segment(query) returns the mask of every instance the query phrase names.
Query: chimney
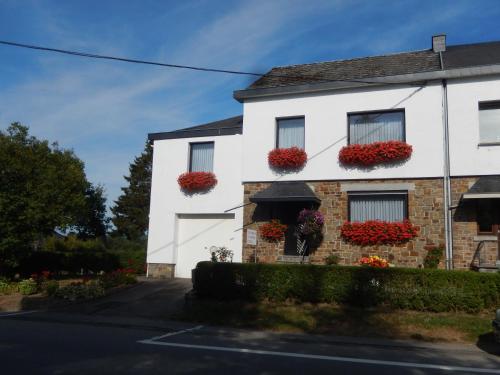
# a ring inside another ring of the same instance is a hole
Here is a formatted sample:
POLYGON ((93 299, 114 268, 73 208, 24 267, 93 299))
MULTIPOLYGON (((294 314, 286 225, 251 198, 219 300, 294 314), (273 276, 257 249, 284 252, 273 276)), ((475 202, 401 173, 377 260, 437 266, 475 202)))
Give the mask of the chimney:
POLYGON ((436 35, 432 36, 432 46, 433 52, 437 53, 446 51, 446 34, 438 34, 440 35, 436 35))

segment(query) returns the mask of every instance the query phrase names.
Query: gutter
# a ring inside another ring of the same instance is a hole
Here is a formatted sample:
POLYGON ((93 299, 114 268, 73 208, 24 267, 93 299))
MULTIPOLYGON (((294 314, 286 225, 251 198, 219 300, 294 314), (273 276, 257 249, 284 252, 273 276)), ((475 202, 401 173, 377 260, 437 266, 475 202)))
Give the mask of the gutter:
MULTIPOLYGON (((442 87, 442 111, 443 133, 443 183, 444 205, 445 235, 445 265, 447 270, 451 270, 454 268, 453 261, 453 228, 452 217, 451 186, 450 158, 449 143, 449 123, 448 106, 447 83, 447 79, 442 79, 441 83, 442 87)), ((440 52, 441 63, 442 65, 442 52, 440 52)))
POLYGON ((493 65, 489 65, 434 71, 409 74, 381 77, 367 78, 371 82, 352 82, 338 81, 274 87, 239 90, 233 92, 233 96, 237 101, 242 102, 248 99, 255 99, 276 96, 299 94, 313 93, 336 90, 384 86, 390 84, 395 85, 400 84, 403 86, 410 84, 420 84, 426 81, 485 76, 500 74, 500 63, 493 65))

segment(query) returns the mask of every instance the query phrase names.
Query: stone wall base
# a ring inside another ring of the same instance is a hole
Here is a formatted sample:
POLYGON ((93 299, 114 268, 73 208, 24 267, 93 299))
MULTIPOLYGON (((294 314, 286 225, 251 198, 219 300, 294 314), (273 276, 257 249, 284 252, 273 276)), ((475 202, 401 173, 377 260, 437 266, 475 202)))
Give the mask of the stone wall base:
POLYGON ((174 278, 175 274, 175 264, 153 263, 148 263, 148 277, 151 278, 162 278, 167 279, 174 278))

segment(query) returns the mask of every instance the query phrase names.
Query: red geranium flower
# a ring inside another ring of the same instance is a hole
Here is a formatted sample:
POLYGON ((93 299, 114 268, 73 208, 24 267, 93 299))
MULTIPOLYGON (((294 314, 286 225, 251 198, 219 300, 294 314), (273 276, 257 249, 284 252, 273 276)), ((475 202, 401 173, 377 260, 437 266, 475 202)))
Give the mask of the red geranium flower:
POLYGON ((287 229, 287 225, 281 224, 279 220, 275 219, 270 222, 264 224, 260 226, 259 230, 260 232, 260 236, 267 241, 276 242, 280 240, 284 237, 285 232, 287 229))
POLYGON ((354 144, 343 147, 339 153, 339 161, 344 164, 349 165, 370 166, 383 163, 401 161, 409 158, 412 153, 412 146, 402 141, 389 141, 385 142, 377 142, 369 144, 354 144))
POLYGON ((276 148, 269 152, 268 157, 268 161, 271 166, 275 168, 286 169, 295 169, 304 166, 307 161, 307 156, 306 152, 302 149, 297 147, 292 147, 290 148, 276 148))
POLYGON ((181 188, 186 191, 191 192, 201 191, 210 189, 217 184, 217 180, 214 174, 210 172, 189 172, 181 174, 178 178, 178 182, 181 188))
POLYGON ((345 222, 341 228, 341 236, 347 241, 355 244, 364 246, 368 245, 387 244, 394 244, 407 242, 418 235, 418 228, 406 219, 405 221, 398 223, 379 221, 368 221, 361 223, 357 223, 345 222))

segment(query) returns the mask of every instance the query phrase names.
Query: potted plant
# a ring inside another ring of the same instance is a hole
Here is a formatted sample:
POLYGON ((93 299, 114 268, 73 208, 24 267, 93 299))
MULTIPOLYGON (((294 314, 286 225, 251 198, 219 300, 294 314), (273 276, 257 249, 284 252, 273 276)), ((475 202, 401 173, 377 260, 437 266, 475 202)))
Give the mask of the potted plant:
POLYGON ((342 164, 355 166, 368 167, 379 164, 403 161, 409 158, 412 153, 412 146, 402 141, 389 141, 385 142, 377 142, 369 144, 354 144, 343 147, 339 153, 339 160, 342 164))
POLYGON ((303 149, 296 147, 289 148, 277 148, 270 151, 268 155, 268 162, 271 167, 276 169, 287 170, 300 169, 306 164, 307 160, 307 153, 303 149))
POLYGON ((212 172, 187 172, 182 174, 178 178, 178 182, 181 189, 189 193, 206 191, 212 188, 217 184, 217 180, 215 176, 212 172))

